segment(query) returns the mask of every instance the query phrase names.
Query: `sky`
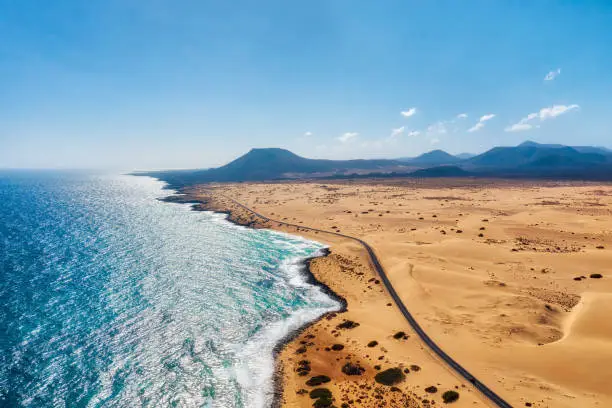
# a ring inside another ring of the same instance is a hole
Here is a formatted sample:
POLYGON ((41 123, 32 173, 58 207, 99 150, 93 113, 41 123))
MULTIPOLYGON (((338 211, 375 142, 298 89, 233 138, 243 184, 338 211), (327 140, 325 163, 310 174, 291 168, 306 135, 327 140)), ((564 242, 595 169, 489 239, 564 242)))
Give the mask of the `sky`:
POLYGON ((479 153, 497 145, 515 145, 524 141, 612 147, 612 2, 608 0, 469 1, 403 0, 370 1, 344 0, 277 1, 163 0, 56 0, 49 2, 26 0, 0 0, 0 168, 106 168, 132 170, 209 167, 223 164, 255 147, 282 147, 309 158, 387 158, 413 156, 437 148, 455 154, 464 152, 479 153))

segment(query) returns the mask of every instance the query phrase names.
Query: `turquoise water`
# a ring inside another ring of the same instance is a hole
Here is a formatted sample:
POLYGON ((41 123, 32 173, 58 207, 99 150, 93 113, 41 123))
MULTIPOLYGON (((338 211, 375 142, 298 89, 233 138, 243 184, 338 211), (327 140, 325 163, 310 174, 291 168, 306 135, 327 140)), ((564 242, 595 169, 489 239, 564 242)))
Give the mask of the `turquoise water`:
POLYGON ((272 350, 279 340, 292 330, 339 305, 305 280, 300 260, 320 253, 323 245, 273 231, 248 229, 228 223, 221 214, 191 211, 188 205, 163 203, 156 199, 168 195, 161 183, 152 178, 68 172, 0 172, 0 406, 113 407, 156 406, 201 407, 265 407, 271 403, 273 365, 272 350))

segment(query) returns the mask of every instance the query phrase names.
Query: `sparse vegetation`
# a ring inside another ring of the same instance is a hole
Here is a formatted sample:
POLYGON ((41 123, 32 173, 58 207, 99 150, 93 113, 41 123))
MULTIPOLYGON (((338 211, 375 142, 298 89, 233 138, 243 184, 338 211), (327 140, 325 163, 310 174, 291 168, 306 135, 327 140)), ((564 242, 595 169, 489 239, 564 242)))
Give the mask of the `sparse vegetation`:
POLYGON ((370 341, 367 345, 367 347, 374 347, 378 345, 378 342, 374 340, 372 341, 370 341))
POLYGON ((311 386, 318 386, 331 381, 330 377, 329 377, 325 375, 321 375, 312 377, 307 381, 306 380, 306 385, 311 386))
POLYGON ((426 388, 425 387, 425 392, 430 393, 436 393, 438 390, 436 386, 430 386, 426 388))
POLYGON ((344 374, 352 376, 359 375, 360 375, 366 370, 358 365, 348 362, 343 366, 341 370, 344 374))
POLYGON ((590 278, 596 279, 600 279, 604 276, 602 274, 598 273, 592 273, 594 274, 590 274, 590 278))
POLYGON ((332 393, 329 389, 325 388, 319 388, 312 390, 309 395, 311 399, 327 398, 331 399, 332 397, 332 393))
POLYGON ((442 396, 444 403, 452 403, 458 400, 459 398, 459 393, 453 390, 448 390, 443 393, 442 396))
POLYGON ((407 338, 407 336, 405 332, 401 331, 398 332, 393 335, 394 340, 395 339, 402 339, 407 338))
POLYGON ((384 385, 391 386, 395 385, 401 382, 405 379, 405 376, 401 369, 397 367, 391 368, 383 371, 375 375, 375 381, 379 383, 384 385))
POLYGON ((360 324, 356 322, 349 320, 345 320, 345 321, 341 323, 336 326, 337 329, 352 329, 358 327, 360 324))

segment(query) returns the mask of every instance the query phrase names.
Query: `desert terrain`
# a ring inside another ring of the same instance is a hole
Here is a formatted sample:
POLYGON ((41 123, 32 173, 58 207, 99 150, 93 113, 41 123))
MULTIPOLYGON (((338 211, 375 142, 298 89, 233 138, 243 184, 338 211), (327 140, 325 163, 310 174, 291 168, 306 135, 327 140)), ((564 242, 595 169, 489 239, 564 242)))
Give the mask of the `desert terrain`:
POLYGON ((365 249, 353 241, 272 222, 264 222, 228 199, 233 199, 274 220, 338 232, 363 239, 373 247, 397 292, 420 324, 443 349, 479 379, 514 406, 551 407, 612 407, 612 295, 612 184, 434 179, 424 180, 391 180, 218 184, 198 186, 186 192, 202 200, 202 209, 229 211, 234 221, 258 227, 273 228, 304 236, 330 245, 330 255, 312 261, 311 270, 314 276, 347 301, 347 312, 329 315, 301 332, 279 355, 279 369, 282 374, 282 406, 311 407, 317 400, 308 395, 315 388, 329 389, 334 406, 393 407, 441 406, 443 393, 450 390, 460 394, 452 407, 489 406, 485 398, 434 356, 413 333, 371 268, 365 249), (395 385, 382 385, 374 376, 391 368, 404 374, 395 385), (308 381, 320 375, 324 382, 310 386, 308 381))

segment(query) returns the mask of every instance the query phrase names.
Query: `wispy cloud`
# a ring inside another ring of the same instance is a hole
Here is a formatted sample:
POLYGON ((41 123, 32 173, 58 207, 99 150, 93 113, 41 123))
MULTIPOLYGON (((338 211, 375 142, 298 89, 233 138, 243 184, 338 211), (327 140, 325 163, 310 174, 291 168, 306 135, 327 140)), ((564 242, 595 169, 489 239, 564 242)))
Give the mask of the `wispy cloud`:
POLYGON ((392 129, 390 136, 391 138, 395 138, 395 137, 399 136, 404 133, 405 127, 403 126, 401 127, 396 129, 392 129))
POLYGON ((440 139, 436 138, 432 138, 430 141, 430 144, 435 145, 435 144, 439 144, 440 143, 440 139))
POLYGON ((414 115, 416 113, 416 109, 417 108, 413 107, 405 111, 400 112, 402 116, 406 117, 410 117, 414 115))
POLYGON ((308 131, 304 133, 304 136, 307 137, 314 135, 313 134, 312 132, 308 131))
POLYGON ((565 106, 567 105, 554 105, 550 107, 546 108, 542 108, 539 113, 540 120, 545 120, 551 118, 553 118, 571 111, 574 110, 579 109, 579 105, 575 104, 565 106))
POLYGON ((446 134, 448 131, 445 122, 441 121, 439 121, 427 127, 426 133, 429 135, 437 135, 446 134))
POLYGON ((505 132, 515 132, 526 131, 540 126, 532 122, 539 119, 540 122, 550 119, 580 108, 576 103, 571 105, 555 105, 543 108, 538 112, 531 113, 529 114, 518 122, 505 128, 505 132))
POLYGON ((517 132, 526 131, 531 129, 535 126, 534 125, 521 121, 519 121, 519 122, 503 129, 507 132, 517 132))
POLYGON ((478 122, 467 131, 470 132, 474 132, 478 131, 484 127, 486 122, 492 119, 497 115, 494 114, 488 114, 481 116, 478 122))
POLYGON ((468 117, 469 116, 465 113, 461 113, 457 115, 456 118, 457 119, 464 119, 468 117))
POLYGON ((421 134, 421 132, 417 130, 412 131, 408 132, 407 136, 412 137, 413 137, 417 136, 421 134))
POLYGON ((346 143, 358 136, 358 133, 354 132, 347 132, 338 137, 338 140, 343 143, 346 143))
POLYGON ((551 81, 561 74, 561 70, 559 67, 557 70, 553 71, 551 71, 545 76, 544 81, 551 81))
POLYGON ((475 124, 475 125, 468 129, 468 132, 475 132, 483 128, 485 123, 479 122, 475 124))

